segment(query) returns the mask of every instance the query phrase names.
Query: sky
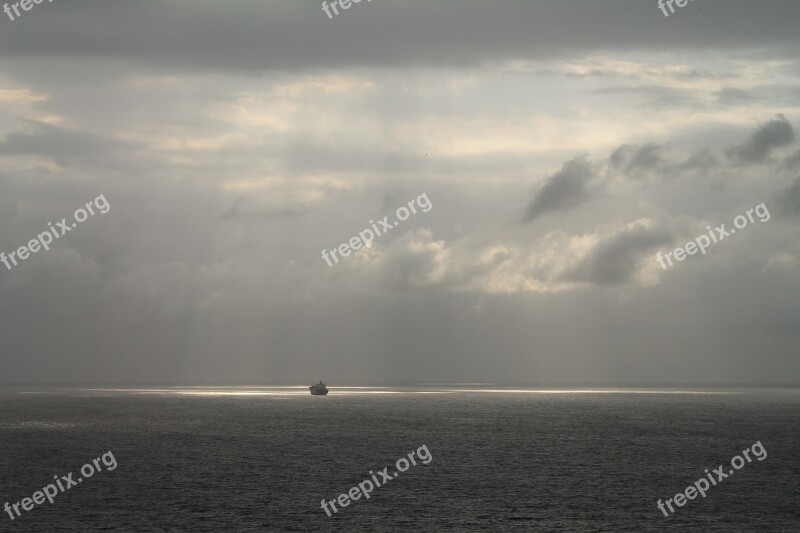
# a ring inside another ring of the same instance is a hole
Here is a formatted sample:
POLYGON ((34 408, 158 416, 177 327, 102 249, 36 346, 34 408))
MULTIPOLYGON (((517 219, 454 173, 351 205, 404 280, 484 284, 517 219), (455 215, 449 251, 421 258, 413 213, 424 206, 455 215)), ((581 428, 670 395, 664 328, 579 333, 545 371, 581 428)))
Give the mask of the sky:
POLYGON ((388 383, 798 384, 800 357, 800 4, 792 0, 697 0, 665 17, 654 0, 382 0, 362 1, 330 19, 313 0, 159 1, 71 0, 40 3, 18 17, 0 19, 0 251, 8 255, 100 196, 110 205, 9 269, 0 265, 0 383, 129 383, 145 384, 388 383), (430 202, 366 246, 329 264, 322 256, 420 197, 430 202), (749 210, 753 221, 708 248, 663 269, 658 259, 724 223, 728 229, 749 210))

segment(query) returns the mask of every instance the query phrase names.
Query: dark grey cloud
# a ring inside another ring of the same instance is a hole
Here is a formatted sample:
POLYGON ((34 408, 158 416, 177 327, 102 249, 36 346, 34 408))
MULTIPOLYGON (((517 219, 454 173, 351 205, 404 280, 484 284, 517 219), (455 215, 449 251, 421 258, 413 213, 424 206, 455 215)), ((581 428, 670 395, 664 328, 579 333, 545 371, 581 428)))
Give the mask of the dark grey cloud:
POLYGON ((612 168, 621 172, 628 177, 638 177, 649 172, 657 169, 664 165, 664 159, 661 154, 662 147, 654 143, 648 143, 640 146, 628 144, 621 146, 612 152, 609 159, 610 165, 612 168))
MULTIPOLYGON (((728 159, 727 164, 716 150, 708 146, 696 149, 682 160, 675 156, 667 156, 665 146, 654 143, 646 143, 642 145, 624 144, 613 150, 608 159, 608 165, 611 170, 629 178, 639 178, 655 176, 665 179, 677 177, 687 174, 707 175, 712 171, 726 168, 730 169, 744 163, 750 164, 767 163, 770 155, 773 151, 793 143, 795 138, 793 128, 784 115, 779 115, 759 127, 745 142, 731 146, 724 151, 728 159)), ((800 152, 783 159, 783 166, 790 169, 800 164, 800 152)))
POLYGON ((782 212, 789 215, 800 215, 800 176, 792 182, 792 183, 789 187, 780 193, 777 200, 782 212))
POLYGON ((564 281, 580 282, 603 286, 615 286, 630 283, 639 270, 643 256, 648 255, 658 248, 671 244, 674 238, 668 230, 658 226, 652 227, 642 224, 636 224, 630 227, 626 227, 593 248, 588 256, 561 276, 564 281))
POLYGON ((586 156, 581 155, 565 163, 560 170, 548 177, 545 182, 538 190, 526 208, 522 219, 526 224, 545 214, 560 211, 568 211, 589 200, 593 194, 591 183, 595 176, 594 171, 586 156))
POLYGON ((121 147, 123 143, 110 140, 100 136, 78 131, 65 129, 38 121, 26 120, 30 132, 24 132, 16 131, 8 133, 0 143, 0 155, 14 156, 25 155, 36 155, 48 157, 60 165, 64 166, 84 158, 103 156, 113 149, 121 147))
POLYGON ((792 0, 773 0, 759 3, 746 0, 705 0, 702 11, 688 10, 666 21, 654 4, 635 0, 608 0, 604 2, 506 0, 500 4, 477 0, 441 1, 434 4, 426 0, 376 1, 356 5, 330 21, 323 13, 320 2, 288 0, 240 0, 232 4, 211 0, 176 0, 172 2, 111 2, 100 0, 74 0, 46 5, 5 26, 0 35, 0 54, 6 58, 57 57, 83 60, 122 61, 159 68, 188 70, 261 71, 338 68, 343 66, 476 65, 489 61, 637 48, 662 51, 669 48, 709 50, 709 42, 720 49, 774 47, 787 57, 796 57, 800 40, 794 22, 800 18, 800 5, 792 0))
POLYGON ((729 106, 748 104, 758 101, 760 99, 760 95, 756 91, 745 90, 734 88, 725 88, 715 93, 716 103, 729 106))
POLYGON ((705 174, 718 167, 722 164, 722 160, 716 152, 709 147, 704 147, 690 154, 684 161, 679 163, 674 167, 676 172, 680 173, 689 172, 697 172, 705 174))
POLYGON ((745 164, 762 162, 776 149, 794 143, 795 139, 793 128, 784 115, 780 114, 759 127, 744 144, 728 149, 725 154, 734 161, 745 164))
POLYGON ((760 104, 766 107, 772 106, 777 107, 796 107, 800 102, 800 88, 793 85, 766 84, 744 89, 727 87, 715 92, 715 105, 730 107, 742 106, 760 104))
POLYGON ((800 149, 798 151, 791 155, 787 157, 784 162, 784 166, 789 169, 793 170, 800 169, 800 149))
MULTIPOLYGON (((785 116, 781 114, 761 125, 742 143, 733 145, 724 150, 727 162, 723 159, 718 151, 709 146, 696 149, 682 160, 674 155, 670 156, 666 155, 666 147, 655 143, 647 143, 642 145, 624 144, 612 151, 608 159, 609 168, 629 178, 640 178, 652 175, 666 179, 688 174, 707 175, 714 170, 731 169, 742 164, 750 164, 769 163, 771 154, 776 150, 794 143, 795 139, 793 128, 785 116)), ((785 158, 782 163, 785 168, 791 169, 800 164, 800 150, 798 152, 785 158)))

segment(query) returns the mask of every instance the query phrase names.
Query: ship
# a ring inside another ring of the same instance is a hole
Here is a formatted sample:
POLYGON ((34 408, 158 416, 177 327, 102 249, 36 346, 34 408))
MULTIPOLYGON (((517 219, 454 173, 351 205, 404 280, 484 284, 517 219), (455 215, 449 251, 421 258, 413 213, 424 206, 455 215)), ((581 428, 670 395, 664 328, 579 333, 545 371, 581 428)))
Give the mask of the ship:
POLYGON ((311 395, 328 395, 328 390, 325 384, 321 381, 317 384, 313 385, 309 387, 311 395))

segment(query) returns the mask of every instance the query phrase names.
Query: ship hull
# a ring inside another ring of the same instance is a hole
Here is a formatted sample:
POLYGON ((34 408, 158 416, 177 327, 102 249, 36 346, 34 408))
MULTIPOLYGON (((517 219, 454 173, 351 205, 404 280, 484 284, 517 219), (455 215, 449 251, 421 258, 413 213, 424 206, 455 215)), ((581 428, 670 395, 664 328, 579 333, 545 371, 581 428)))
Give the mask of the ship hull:
POLYGON ((310 393, 313 395, 327 395, 328 390, 325 384, 321 381, 317 384, 313 385, 309 387, 310 393))

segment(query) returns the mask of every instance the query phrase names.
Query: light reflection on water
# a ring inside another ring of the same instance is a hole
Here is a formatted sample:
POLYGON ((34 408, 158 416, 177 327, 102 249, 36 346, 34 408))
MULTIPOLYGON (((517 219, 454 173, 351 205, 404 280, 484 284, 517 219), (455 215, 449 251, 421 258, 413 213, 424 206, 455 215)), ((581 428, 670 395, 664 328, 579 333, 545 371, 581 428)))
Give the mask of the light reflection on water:
MULTIPOLYGON (((659 388, 583 388, 577 389, 561 388, 557 389, 545 388, 504 388, 495 384, 486 384, 482 387, 462 388, 465 384, 437 386, 432 385, 414 386, 329 386, 329 396, 374 395, 464 394, 535 394, 539 395, 614 394, 711 395, 747 394, 745 390, 709 390, 685 388, 679 390, 659 388)), ((288 386, 193 386, 157 387, 71 388, 62 388, 39 390, 18 390, 23 394, 52 394, 101 396, 110 395, 151 395, 245 397, 311 397, 307 386, 298 385, 288 386)))

